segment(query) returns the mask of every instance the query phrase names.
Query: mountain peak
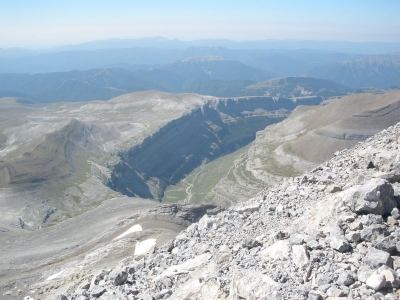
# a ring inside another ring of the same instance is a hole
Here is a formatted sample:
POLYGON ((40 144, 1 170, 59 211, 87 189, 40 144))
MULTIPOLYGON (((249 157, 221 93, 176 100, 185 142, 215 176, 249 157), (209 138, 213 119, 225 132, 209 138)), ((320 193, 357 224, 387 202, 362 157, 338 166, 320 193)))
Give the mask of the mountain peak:
POLYGON ((223 61, 225 60, 223 57, 211 55, 212 56, 201 56, 189 57, 182 60, 182 62, 186 62, 184 63, 191 62, 201 62, 218 61, 223 61))

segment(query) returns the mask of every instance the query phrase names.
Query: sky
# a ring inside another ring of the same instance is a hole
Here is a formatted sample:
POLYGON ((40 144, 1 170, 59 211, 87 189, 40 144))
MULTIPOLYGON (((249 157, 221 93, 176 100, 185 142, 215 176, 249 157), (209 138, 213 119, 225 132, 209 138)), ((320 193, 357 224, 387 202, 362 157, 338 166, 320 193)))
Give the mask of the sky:
POLYGON ((172 39, 192 40, 220 38, 238 40, 289 39, 302 40, 326 40, 349 41, 400 42, 400 0, 298 0, 239 0, 189 0, 183 1, 163 0, 68 0, 0 0, 0 48, 17 47, 51 47, 69 44, 74 44, 101 39, 120 38, 135 38, 160 36, 172 39))

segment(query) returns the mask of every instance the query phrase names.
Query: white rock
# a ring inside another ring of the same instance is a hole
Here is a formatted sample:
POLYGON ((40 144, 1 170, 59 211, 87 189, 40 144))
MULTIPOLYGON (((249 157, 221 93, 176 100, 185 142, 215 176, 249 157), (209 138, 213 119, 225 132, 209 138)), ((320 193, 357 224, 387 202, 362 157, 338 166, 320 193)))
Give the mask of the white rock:
POLYGON ((188 273, 192 271, 205 263, 210 260, 210 259, 212 255, 210 253, 206 253, 201 255, 200 255, 192 259, 190 259, 181 264, 168 267, 163 273, 161 273, 160 277, 169 276, 175 274, 184 273, 188 273))
POLYGON ((386 282, 385 277, 379 274, 373 274, 367 279, 366 283, 367 285, 377 291, 381 289, 385 286, 386 282))
POLYGON ((290 252, 290 245, 288 240, 279 240, 272 245, 264 249, 261 253, 262 257, 266 258, 265 259, 269 257, 275 259, 280 259, 280 260, 289 258, 290 252))
POLYGON ((229 295, 229 300, 244 299, 270 299, 271 293, 273 289, 280 285, 270 277, 251 270, 241 269, 243 270, 235 270, 231 281, 229 295))
POLYGON ((309 264, 310 260, 309 261, 309 256, 308 252, 303 245, 293 245, 292 248, 292 258, 293 262, 297 267, 301 268, 309 264))

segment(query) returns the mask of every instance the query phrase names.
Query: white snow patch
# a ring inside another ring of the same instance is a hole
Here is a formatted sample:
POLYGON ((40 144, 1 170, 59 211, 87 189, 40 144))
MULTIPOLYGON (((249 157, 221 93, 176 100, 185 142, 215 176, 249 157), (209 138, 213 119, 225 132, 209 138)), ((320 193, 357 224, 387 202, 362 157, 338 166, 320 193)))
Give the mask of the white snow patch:
POLYGON ((137 242, 134 253, 134 255, 140 255, 148 253, 151 249, 156 243, 156 239, 148 239, 141 242, 137 242))
POLYGON ((137 224, 136 224, 120 235, 113 239, 113 241, 121 238, 129 234, 134 232, 138 232, 142 231, 142 229, 141 225, 137 224))
POLYGON ((63 270, 59 272, 55 274, 54 274, 46 279, 46 281, 49 281, 60 277, 66 270, 63 270))

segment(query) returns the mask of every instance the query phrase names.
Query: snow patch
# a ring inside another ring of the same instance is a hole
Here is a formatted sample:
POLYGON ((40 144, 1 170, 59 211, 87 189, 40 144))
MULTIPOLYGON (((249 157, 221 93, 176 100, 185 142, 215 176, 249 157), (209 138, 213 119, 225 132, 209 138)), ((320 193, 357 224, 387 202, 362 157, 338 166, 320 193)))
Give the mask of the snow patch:
POLYGON ((113 241, 121 238, 129 234, 134 232, 138 232, 142 231, 142 229, 141 225, 137 224, 136 224, 120 235, 113 239, 113 241))
POLYGON ((63 270, 47 278, 46 281, 48 281, 61 277, 61 275, 67 270, 63 270))
POLYGON ((142 255, 148 253, 151 249, 156 243, 156 239, 148 239, 141 242, 137 242, 135 249, 134 255, 142 255))

